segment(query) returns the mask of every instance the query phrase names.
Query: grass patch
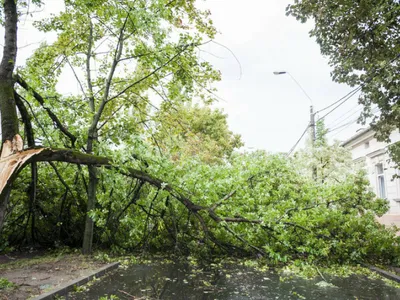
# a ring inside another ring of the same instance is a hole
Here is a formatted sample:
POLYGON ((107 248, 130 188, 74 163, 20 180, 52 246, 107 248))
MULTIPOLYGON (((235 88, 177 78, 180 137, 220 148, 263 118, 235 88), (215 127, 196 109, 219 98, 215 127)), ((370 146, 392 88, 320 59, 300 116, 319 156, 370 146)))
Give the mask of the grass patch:
POLYGON ((0 290, 6 289, 8 288, 12 288, 16 286, 12 281, 11 283, 8 279, 1 277, 0 278, 0 290))

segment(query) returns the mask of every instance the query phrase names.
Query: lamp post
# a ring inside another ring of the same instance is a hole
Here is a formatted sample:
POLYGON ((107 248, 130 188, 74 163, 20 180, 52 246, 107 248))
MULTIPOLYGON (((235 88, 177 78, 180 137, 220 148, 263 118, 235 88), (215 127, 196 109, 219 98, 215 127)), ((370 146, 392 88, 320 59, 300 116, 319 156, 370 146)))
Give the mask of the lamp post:
POLYGON ((284 75, 286 74, 290 76, 290 77, 302 91, 309 100, 311 105, 310 106, 310 127, 311 131, 310 133, 311 137, 312 145, 314 145, 316 139, 315 120, 315 115, 313 107, 313 102, 311 98, 300 84, 289 72, 285 71, 274 71, 273 74, 276 75, 284 75))

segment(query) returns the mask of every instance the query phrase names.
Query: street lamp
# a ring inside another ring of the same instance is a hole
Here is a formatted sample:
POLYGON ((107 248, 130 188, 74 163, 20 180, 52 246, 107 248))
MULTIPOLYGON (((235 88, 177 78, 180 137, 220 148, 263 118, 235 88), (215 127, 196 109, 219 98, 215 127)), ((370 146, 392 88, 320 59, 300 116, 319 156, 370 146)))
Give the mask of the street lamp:
POLYGON ((311 98, 300 84, 289 72, 285 71, 274 71, 273 74, 276 75, 284 75, 286 74, 290 76, 290 77, 303 92, 305 95, 309 100, 311 105, 310 106, 310 119, 311 137, 312 143, 313 145, 316 139, 315 122, 315 114, 313 108, 313 102, 311 98))

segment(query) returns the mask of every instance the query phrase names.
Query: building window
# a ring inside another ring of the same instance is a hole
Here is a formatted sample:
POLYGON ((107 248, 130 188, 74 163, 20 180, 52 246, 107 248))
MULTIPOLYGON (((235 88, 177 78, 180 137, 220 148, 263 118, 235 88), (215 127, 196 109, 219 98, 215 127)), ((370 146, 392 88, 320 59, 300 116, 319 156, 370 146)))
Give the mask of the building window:
POLYGON ((396 174, 395 172, 396 178, 394 180, 396 181, 397 185, 397 194, 395 200, 396 201, 397 201, 400 206, 400 169, 396 169, 396 174))
POLYGON ((376 165, 377 177, 377 181, 378 193, 377 193, 380 198, 386 198, 385 179, 384 174, 384 170, 383 165, 384 164, 380 163, 376 165))
POLYGON ((370 144, 371 143, 367 142, 365 143, 364 144, 364 148, 367 149, 369 148, 370 144))

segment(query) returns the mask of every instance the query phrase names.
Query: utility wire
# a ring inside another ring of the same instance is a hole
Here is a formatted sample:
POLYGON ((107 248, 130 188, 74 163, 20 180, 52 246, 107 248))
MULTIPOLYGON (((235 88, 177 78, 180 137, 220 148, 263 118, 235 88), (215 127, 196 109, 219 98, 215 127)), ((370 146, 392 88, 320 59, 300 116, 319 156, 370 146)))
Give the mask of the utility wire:
MULTIPOLYGON (((361 90, 362 86, 360 86, 353 90, 345 96, 340 99, 341 102, 336 106, 333 108, 327 113, 320 118, 318 119, 321 120, 323 119, 330 114, 342 105, 350 99, 361 90)), ((339 102, 337 101, 336 101, 335 104, 339 102)), ((322 110, 318 111, 321 112, 321 111, 322 110)), ((325 110, 324 108, 323 110, 325 110)))
POLYGON ((294 145, 290 150, 287 155, 287 157, 289 157, 293 151, 294 151, 296 147, 300 142, 306 133, 309 128, 311 124, 309 123, 300 137, 294 145))
MULTIPOLYGON (((329 133, 337 130, 338 129, 343 128, 344 126, 352 124, 358 121, 359 119, 359 117, 358 117, 354 119, 353 120, 341 125, 338 124, 340 124, 344 121, 348 119, 352 116, 358 112, 359 112, 359 110, 350 115, 346 118, 344 119, 340 122, 335 125, 340 125, 333 128, 328 129, 327 133, 329 133)), ((376 107, 371 110, 371 113, 375 113, 379 111, 379 109, 380 108, 376 107)))
MULTIPOLYGON (((380 74, 380 72, 393 62, 399 58, 400 58, 400 52, 397 56, 388 62, 383 67, 378 70, 375 75, 372 76, 356 88, 351 91, 343 97, 336 101, 330 105, 316 112, 317 113, 333 107, 330 111, 320 118, 318 119, 321 120, 323 119, 330 114, 342 105, 356 94, 368 83, 380 74)), ((311 124, 309 123, 303 133, 295 144, 290 150, 287 155, 287 157, 290 156, 302 139, 306 133, 311 124)), ((358 118, 357 119, 345 124, 342 126, 340 126, 340 128, 344 127, 343 129, 338 132, 333 136, 335 136, 344 130, 356 121, 358 118)), ((331 129, 331 131, 338 129, 339 129, 339 127, 335 129, 331 129)))
POLYGON ((354 106, 342 115, 337 118, 334 120, 328 125, 326 126, 329 128, 341 123, 342 121, 347 119, 348 118, 343 119, 345 116, 356 109, 355 112, 358 112, 362 110, 364 108, 359 106, 361 105, 359 104, 357 104, 354 106))
MULTIPOLYGON (((343 123, 343 122, 347 120, 356 114, 361 112, 362 108, 357 110, 356 111, 349 115, 345 118, 343 119, 339 122, 334 123, 326 127, 331 128, 336 127, 343 123)), ((358 117, 357 118, 358 120, 358 117)))
MULTIPOLYGON (((330 137, 332 138, 336 136, 349 127, 357 121, 358 121, 358 118, 356 119, 336 128, 329 130, 328 133, 335 131, 338 129, 343 128, 343 129, 339 131, 332 136, 330 137)), ((374 113, 378 111, 380 110, 378 109, 380 108, 376 107, 371 111, 374 113)))
POLYGON ((316 113, 319 113, 325 110, 330 108, 335 105, 344 100, 350 95, 351 95, 357 91, 362 87, 360 86, 354 89, 344 96, 342 97, 338 100, 326 107, 317 111, 316 113))
MULTIPOLYGON (((376 74, 372 76, 363 83, 356 88, 351 91, 343 97, 336 101, 330 105, 316 112, 317 113, 333 107, 330 111, 320 118, 318 119, 321 120, 323 119, 330 114, 342 105, 356 94, 368 83, 380 74, 380 72, 393 62, 399 58, 400 58, 400 52, 397 56, 388 62, 381 68, 379 70, 376 74)), ((290 150, 287 155, 287 157, 290 156, 302 139, 306 133, 311 124, 309 123, 304 131, 298 140, 295 144, 290 150)), ((340 126, 335 129, 331 129, 330 131, 336 130, 345 127, 333 136, 335 136, 344 130, 356 121, 358 118, 341 126, 340 126)))
POLYGON ((332 138, 336 136, 343 131, 352 125, 354 123, 349 123, 351 124, 347 124, 347 126, 346 126, 342 129, 336 133, 332 136, 330 137, 332 138))
POLYGON ((341 125, 334 128, 328 130, 327 133, 330 133, 342 128, 348 125, 354 124, 358 119, 358 118, 354 119, 353 120, 341 125))
POLYGON ((339 104, 331 110, 322 117, 320 119, 324 118, 335 110, 347 101, 352 97, 359 91, 368 83, 371 81, 380 74, 380 72, 390 65, 392 63, 398 59, 400 58, 400 52, 398 55, 389 61, 372 76, 370 77, 364 82, 356 88, 351 91, 346 95, 328 106, 316 112, 317 113, 318 113, 330 108, 335 105, 339 104))

